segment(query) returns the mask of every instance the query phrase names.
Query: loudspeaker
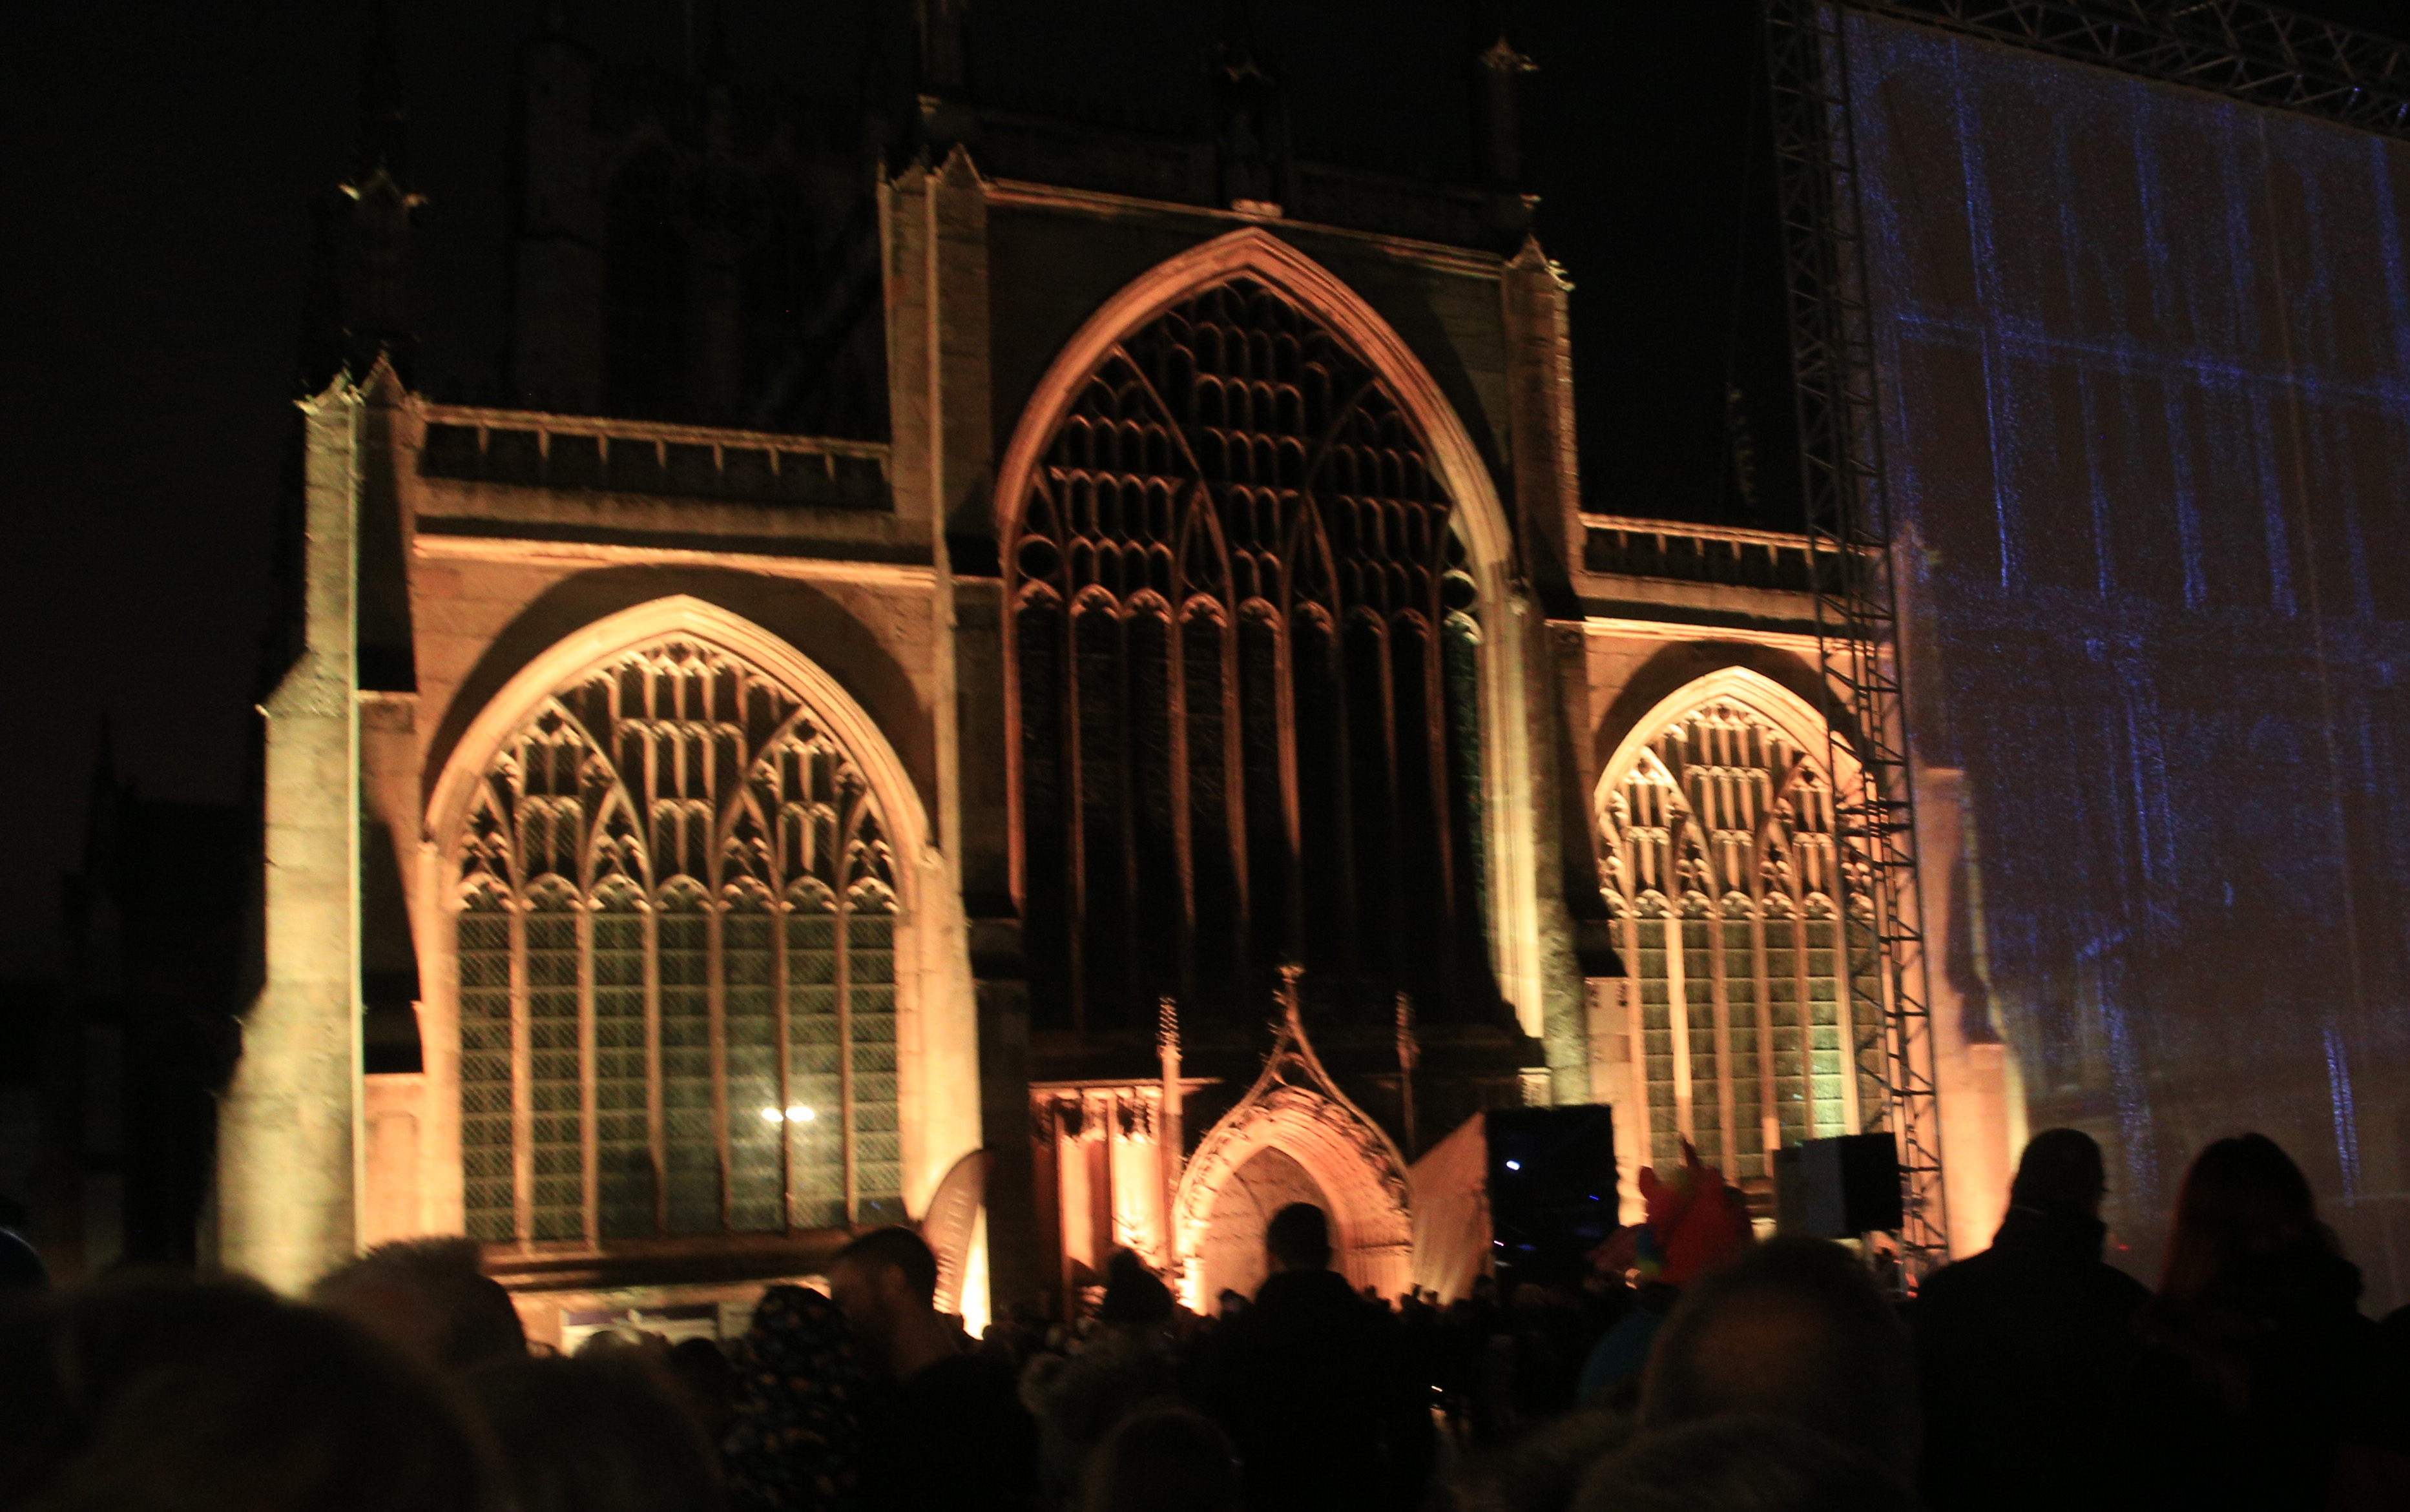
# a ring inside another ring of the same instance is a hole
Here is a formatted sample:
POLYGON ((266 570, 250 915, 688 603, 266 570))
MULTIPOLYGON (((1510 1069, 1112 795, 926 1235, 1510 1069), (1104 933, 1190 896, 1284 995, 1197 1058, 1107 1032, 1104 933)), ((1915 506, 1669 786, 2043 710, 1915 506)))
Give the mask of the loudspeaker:
POLYGON ((1518 1282, 1562 1283, 1579 1279, 1586 1256, 1619 1227, 1612 1112, 1604 1104, 1490 1110, 1484 1114, 1492 1254, 1503 1296, 1518 1282))
POLYGON ((1901 1182, 1895 1138, 1886 1132, 1813 1140, 1778 1151, 1776 1161, 1778 1231, 1836 1238, 1898 1229, 1903 1220, 1901 1182))

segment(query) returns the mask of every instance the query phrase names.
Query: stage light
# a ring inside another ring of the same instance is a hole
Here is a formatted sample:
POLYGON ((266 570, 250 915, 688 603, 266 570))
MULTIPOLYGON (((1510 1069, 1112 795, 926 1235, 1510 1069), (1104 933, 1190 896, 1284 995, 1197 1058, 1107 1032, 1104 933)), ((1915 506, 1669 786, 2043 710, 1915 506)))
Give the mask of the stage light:
POLYGON ((788 1121, 795 1123, 812 1122, 817 1118, 816 1111, 810 1107, 803 1105, 793 1105, 786 1110, 785 1116, 788 1121))
POLYGON ((761 1110, 761 1115, 765 1122, 776 1123, 780 1121, 783 1115, 779 1110, 774 1107, 765 1107, 761 1110))

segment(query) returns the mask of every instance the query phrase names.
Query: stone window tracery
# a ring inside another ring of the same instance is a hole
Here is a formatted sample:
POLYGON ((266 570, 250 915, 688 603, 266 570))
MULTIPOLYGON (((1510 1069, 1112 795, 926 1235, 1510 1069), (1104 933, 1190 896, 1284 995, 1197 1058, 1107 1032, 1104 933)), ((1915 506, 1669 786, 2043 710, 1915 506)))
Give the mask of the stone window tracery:
POLYGON ((1778 722, 1739 698, 1710 697, 1658 730, 1604 797, 1599 816, 1606 897, 1632 975, 1625 985, 1647 1115, 1648 1158, 1677 1164, 1683 1137, 1735 1180, 1770 1178, 1769 1152, 1808 1139, 1857 1132, 1880 1111, 1881 1025, 1854 1023, 1836 952, 1844 934, 1853 971, 1872 973, 1872 931, 1858 918, 1841 931, 1834 899, 1833 789, 1822 749, 1808 750, 1778 722))
POLYGON ((730 651, 675 637, 625 654, 557 692, 501 747, 472 800, 457 876, 465 1221, 480 1241, 599 1244, 610 1240, 821 1228, 902 1220, 895 1069, 895 908, 891 856, 875 801, 858 766, 792 691, 730 651))
POLYGON ((1017 692, 1021 873, 1034 1003, 1041 1025, 1106 1029, 1151 1025, 1157 997, 1174 995, 1198 1022, 1255 1016, 1279 959, 1301 960, 1319 1007, 1384 1022, 1406 991, 1426 1021, 1481 1017, 1496 1008, 1482 923, 1474 596, 1445 495, 1400 405, 1375 374, 1312 315, 1264 284, 1239 277, 1191 295, 1114 345, 1050 438, 1005 544, 1017 692))

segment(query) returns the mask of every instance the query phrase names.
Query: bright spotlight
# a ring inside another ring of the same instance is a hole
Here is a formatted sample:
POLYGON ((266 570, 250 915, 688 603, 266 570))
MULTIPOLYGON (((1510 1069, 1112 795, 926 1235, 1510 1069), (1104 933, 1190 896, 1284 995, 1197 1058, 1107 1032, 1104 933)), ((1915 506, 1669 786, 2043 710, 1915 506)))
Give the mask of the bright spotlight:
POLYGON ((765 1107, 761 1110, 761 1115, 765 1122, 774 1123, 779 1122, 784 1115, 777 1107, 765 1107))
POLYGON ((1504 1162, 1505 1169, 1510 1171, 1517 1171, 1521 1169, 1519 1161, 1510 1159, 1504 1162))
POLYGON ((799 1123, 815 1121, 817 1115, 815 1110, 807 1106, 797 1105, 787 1108, 784 1116, 790 1122, 799 1123))

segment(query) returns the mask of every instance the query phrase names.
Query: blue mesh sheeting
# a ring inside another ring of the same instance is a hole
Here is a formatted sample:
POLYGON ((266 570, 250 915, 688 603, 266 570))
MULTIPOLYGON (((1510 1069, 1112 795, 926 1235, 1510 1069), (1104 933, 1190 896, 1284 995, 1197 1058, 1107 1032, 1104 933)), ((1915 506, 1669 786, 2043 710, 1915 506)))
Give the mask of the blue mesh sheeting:
POLYGON ((1854 18, 1848 34, 1892 495, 1906 538, 1914 632, 1912 720, 1924 761, 1965 768, 1980 856, 1990 992, 2024 1072, 2033 1128, 2073 1123, 2098 1136, 2112 1157, 2112 1217, 2147 1275, 2184 1165, 2205 1141, 2255 1127, 2284 1142, 2309 1173, 2379 1305, 2410 1287, 2410 827, 2401 792, 2410 781, 2410 147, 2322 123, 1892 22, 1854 18))

